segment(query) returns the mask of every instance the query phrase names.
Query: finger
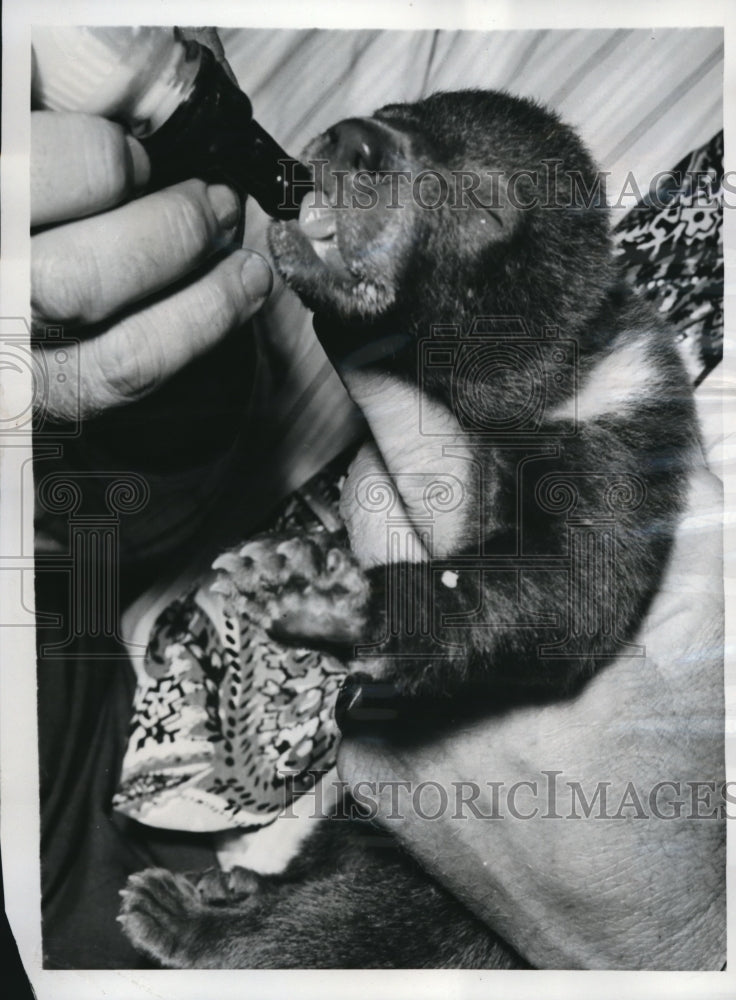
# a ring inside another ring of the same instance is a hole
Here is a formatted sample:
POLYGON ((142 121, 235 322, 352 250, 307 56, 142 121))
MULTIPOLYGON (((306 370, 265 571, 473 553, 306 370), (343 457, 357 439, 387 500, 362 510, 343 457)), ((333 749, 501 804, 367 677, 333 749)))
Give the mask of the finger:
POLYGON ((94 115, 40 111, 31 115, 31 222, 35 226, 83 217, 107 209, 128 199, 148 181, 150 168, 147 155, 139 142, 126 134, 120 126, 94 115))
POLYGON ((267 262, 256 252, 239 250, 219 262, 204 275, 168 296, 142 307, 97 335, 79 343, 69 351, 61 370, 57 350, 41 348, 50 391, 46 406, 46 414, 53 420, 81 420, 147 395, 191 360, 214 346, 229 332, 241 325, 258 310, 270 292, 273 277, 267 262))
POLYGON ((240 201, 233 191, 221 184, 207 185, 198 180, 192 180, 151 194, 103 214, 46 230, 33 236, 31 256, 32 305, 35 318, 67 323, 94 323, 107 318, 183 277, 216 250, 232 240, 240 215, 240 201))

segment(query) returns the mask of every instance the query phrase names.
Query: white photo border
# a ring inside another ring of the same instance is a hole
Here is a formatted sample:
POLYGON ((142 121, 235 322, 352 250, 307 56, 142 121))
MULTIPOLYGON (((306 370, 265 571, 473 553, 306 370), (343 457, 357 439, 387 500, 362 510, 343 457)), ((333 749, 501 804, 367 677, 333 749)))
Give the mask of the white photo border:
MULTIPOLYGON (((2 666, 0 749, 2 756, 2 851, 6 910, 27 971, 39 1000, 98 1000, 101 996, 126 1000, 155 997, 198 1000, 205 996, 239 999, 247 993, 258 998, 296 996, 486 997, 496 989, 506 998, 620 997, 724 998, 736 995, 736 961, 731 971, 710 973, 599 972, 299 971, 51 971, 41 968, 38 793, 37 786, 35 647, 32 628, 5 628, 0 635, 2 666)), ((289 0, 268 4, 261 1, 129 0, 125 4, 91 0, 68 0, 63 4, 49 0, 8 1, 3 10, 2 160, 0 166, 2 205, 0 316, 28 318, 30 295, 29 268, 29 153, 30 31, 33 24, 208 24, 272 28, 325 27, 446 28, 476 30, 539 28, 691 27, 722 26, 725 32, 724 112, 726 169, 732 161, 736 132, 734 117, 736 101, 736 8, 726 0, 660 3, 655 0, 620 0, 615 4, 591 4, 581 0, 519 0, 515 2, 371 0, 370 4, 289 0)), ((0 554, 16 551, 21 491, 13 486, 28 467, 30 448, 0 448, 0 477, 5 517, 0 518, 0 554)), ((725 354, 722 383, 736 387, 733 345, 736 337, 736 215, 725 212, 725 354)), ((736 668, 732 651, 726 667, 727 776, 736 777, 736 668)), ((733 526, 725 535, 727 616, 726 651, 736 649, 734 576, 727 554, 736 550, 733 526)), ((733 513, 736 488, 733 447, 724 456, 726 511, 733 513)), ((734 899, 734 839, 731 835, 728 852, 729 897, 734 899)), ((729 907, 729 952, 734 960, 736 908, 729 907)), ((0 606, 9 606, 7 599, 10 574, 0 574, 0 606)), ((26 509, 23 524, 33 523, 26 509)))

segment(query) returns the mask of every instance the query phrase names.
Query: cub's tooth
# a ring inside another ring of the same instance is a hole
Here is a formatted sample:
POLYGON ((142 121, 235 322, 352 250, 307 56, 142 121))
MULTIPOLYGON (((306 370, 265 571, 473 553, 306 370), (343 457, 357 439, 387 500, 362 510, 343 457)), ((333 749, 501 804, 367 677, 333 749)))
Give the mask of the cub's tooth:
POLYGON ((233 573, 240 568, 242 564, 241 559, 235 552, 226 552, 219 555, 212 564, 211 568, 214 570, 223 570, 230 573, 233 573))
POLYGON ((299 213, 299 221, 300 225, 307 225, 313 221, 317 214, 317 210, 316 206, 306 204, 309 199, 305 198, 302 202, 299 213))
POLYGON ((299 225, 307 236, 313 240, 328 239, 335 234, 336 225, 335 210, 325 205, 306 205, 306 198, 302 203, 299 214, 299 225))

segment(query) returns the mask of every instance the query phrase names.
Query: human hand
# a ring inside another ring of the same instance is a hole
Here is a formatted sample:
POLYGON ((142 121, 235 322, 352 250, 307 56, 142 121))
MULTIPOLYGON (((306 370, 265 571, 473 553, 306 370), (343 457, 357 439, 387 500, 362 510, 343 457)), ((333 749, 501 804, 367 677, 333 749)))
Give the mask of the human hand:
POLYGON ((79 377, 57 380, 57 349, 37 344, 49 374, 46 413, 53 420, 83 419, 148 394, 193 358, 207 351, 256 312, 270 292, 272 277, 268 264, 256 253, 232 247, 241 209, 237 196, 227 186, 192 180, 135 199, 149 177, 149 164, 144 148, 117 125, 95 116, 35 111, 32 116, 31 183, 32 248, 31 261, 33 318, 36 326, 64 324, 80 333, 71 364, 64 364, 64 374, 76 371, 79 377))
POLYGON ((720 483, 703 469, 694 476, 688 514, 681 524, 667 573, 636 641, 645 645, 647 658, 621 658, 599 671, 575 699, 539 706, 528 706, 455 728, 451 734, 412 748, 343 739, 338 760, 339 773, 352 787, 364 780, 379 805, 378 822, 398 837, 426 868, 534 965, 542 968, 719 969, 725 960, 725 834, 720 791, 724 767, 720 483), (573 788, 576 781, 591 806, 589 818, 573 788))

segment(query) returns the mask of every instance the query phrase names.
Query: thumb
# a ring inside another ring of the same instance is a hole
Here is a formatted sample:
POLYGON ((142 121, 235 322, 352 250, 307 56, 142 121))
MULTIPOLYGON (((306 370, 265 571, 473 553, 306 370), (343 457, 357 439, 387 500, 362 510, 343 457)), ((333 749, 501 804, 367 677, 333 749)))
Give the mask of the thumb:
POLYGON ((58 346, 36 348, 43 369, 47 374, 47 394, 42 403, 47 417, 58 421, 83 420, 148 395, 175 373, 195 358, 212 348, 230 332, 243 324, 261 307, 271 289, 272 273, 265 259, 253 251, 239 249, 222 260, 201 276, 164 297, 141 306, 113 324, 79 342, 66 352, 59 352, 58 346))

